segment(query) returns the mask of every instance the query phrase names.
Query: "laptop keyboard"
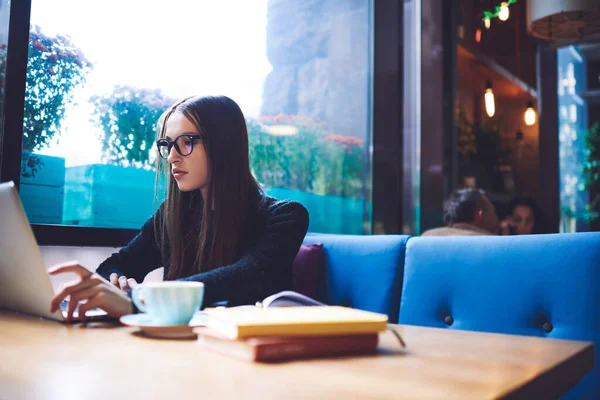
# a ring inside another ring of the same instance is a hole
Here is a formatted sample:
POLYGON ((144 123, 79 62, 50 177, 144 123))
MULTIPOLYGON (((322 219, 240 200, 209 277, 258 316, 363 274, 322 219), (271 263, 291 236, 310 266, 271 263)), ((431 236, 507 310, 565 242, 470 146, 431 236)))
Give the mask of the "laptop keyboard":
MULTIPOLYGON (((63 312, 67 312, 68 308, 69 300, 63 299, 60 305, 61 309, 63 312)), ((78 309, 79 307, 79 303, 78 306, 75 308, 78 309)))
MULTIPOLYGON (((106 312, 98 308, 94 308, 94 309, 89 310, 86 312, 86 316, 91 317, 97 316, 101 317, 106 315, 106 312)), ((66 317, 68 310, 68 308, 69 300, 65 299, 61 301, 60 307, 64 316, 66 317)), ((74 311, 74 314, 75 318, 78 314, 78 311, 81 304, 82 303, 78 303, 74 311)))

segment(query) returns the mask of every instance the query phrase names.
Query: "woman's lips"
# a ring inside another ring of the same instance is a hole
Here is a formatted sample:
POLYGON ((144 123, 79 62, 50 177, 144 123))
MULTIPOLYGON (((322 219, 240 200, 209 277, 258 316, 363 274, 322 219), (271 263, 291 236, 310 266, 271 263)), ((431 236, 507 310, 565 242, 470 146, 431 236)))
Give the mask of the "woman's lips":
POLYGON ((175 179, 179 179, 186 175, 187 173, 188 172, 179 171, 175 171, 177 172, 173 172, 173 176, 175 179))

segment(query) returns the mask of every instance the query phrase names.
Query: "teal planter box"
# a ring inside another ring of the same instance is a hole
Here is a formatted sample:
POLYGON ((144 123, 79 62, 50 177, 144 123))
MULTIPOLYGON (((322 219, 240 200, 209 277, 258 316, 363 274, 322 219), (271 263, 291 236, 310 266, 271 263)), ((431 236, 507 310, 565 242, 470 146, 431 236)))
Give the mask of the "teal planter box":
POLYGON ((365 234, 365 223, 367 219, 365 215, 365 201, 362 199, 348 198, 339 196, 328 196, 281 188, 269 188, 265 190, 266 194, 281 200, 293 200, 299 202, 308 210, 310 221, 308 231, 312 233, 351 234, 355 234, 360 235, 365 234))
POLYGON ((67 168, 65 178, 65 197, 63 213, 63 224, 99 227, 139 229, 155 211, 154 191, 155 183, 155 172, 141 169, 99 164, 94 164, 67 168))
MULTIPOLYGON (((139 229, 154 212, 162 200, 154 202, 155 172, 140 169, 98 164, 66 168, 63 216, 62 224, 114 228, 122 228, 139 229)), ((309 232, 320 233, 365 234, 365 200, 336 196, 326 196, 281 188, 270 188, 265 190, 267 194, 276 198, 298 201, 306 207, 310 215, 309 232)))
POLYGON ((63 219, 63 206, 65 175, 65 162, 64 158, 41 155, 35 155, 41 159, 41 163, 35 175, 31 177, 20 176, 20 185, 19 189, 21 201, 25 210, 27 216, 30 223, 37 224, 61 224, 63 219))

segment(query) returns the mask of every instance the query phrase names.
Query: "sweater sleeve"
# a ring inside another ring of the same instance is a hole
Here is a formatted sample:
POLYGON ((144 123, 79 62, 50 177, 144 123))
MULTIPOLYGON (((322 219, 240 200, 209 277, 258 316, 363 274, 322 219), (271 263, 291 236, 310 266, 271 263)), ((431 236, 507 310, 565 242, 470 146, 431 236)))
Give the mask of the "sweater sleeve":
POLYGON ((205 283, 205 292, 203 304, 207 305, 220 301, 228 301, 230 306, 245 304, 253 304, 276 292, 290 289, 292 285, 292 264, 308 229, 309 217, 307 210, 299 203, 288 201, 279 201, 269 205, 266 225, 262 234, 251 248, 235 263, 206 272, 180 279, 188 281, 200 281, 205 283))
POLYGON ((160 249, 156 242, 155 237, 154 220, 158 217, 160 210, 143 225, 140 231, 129 243, 100 264, 96 272, 108 280, 111 273, 116 273, 120 276, 123 275, 129 278, 134 278, 137 282, 142 282, 146 275, 151 271, 162 266, 162 261, 160 249))

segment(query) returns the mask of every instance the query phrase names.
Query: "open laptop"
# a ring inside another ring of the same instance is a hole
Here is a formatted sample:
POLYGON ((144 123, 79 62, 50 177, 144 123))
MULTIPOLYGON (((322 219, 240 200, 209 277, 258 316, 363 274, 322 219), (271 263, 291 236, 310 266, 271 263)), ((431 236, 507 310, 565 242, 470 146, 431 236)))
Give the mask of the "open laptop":
MULTIPOLYGON (((36 241, 25 213, 17 191, 13 182, 0 183, 0 309, 6 309, 37 316, 58 321, 66 322, 66 310, 67 302, 63 301, 60 310, 53 313, 49 311, 51 300, 55 294, 53 286, 43 261, 36 241)), ((97 309, 86 312, 87 319, 107 318, 106 312, 97 309)), ((78 315, 74 313, 74 320, 78 315)))

